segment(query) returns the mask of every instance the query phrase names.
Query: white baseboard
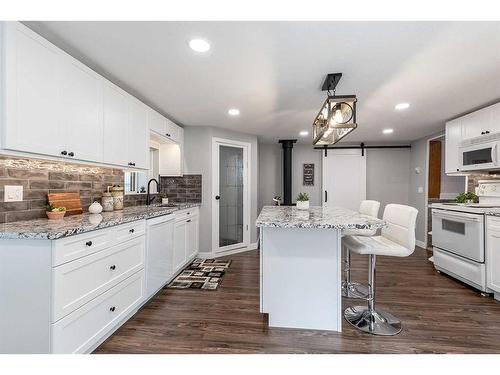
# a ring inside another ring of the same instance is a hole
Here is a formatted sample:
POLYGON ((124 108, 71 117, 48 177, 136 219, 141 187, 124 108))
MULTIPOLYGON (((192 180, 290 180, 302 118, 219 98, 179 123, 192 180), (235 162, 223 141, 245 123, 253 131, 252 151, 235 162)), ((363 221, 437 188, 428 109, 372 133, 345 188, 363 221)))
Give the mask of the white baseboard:
POLYGON ((422 248, 426 249, 426 243, 422 241, 416 240, 416 245, 422 248))
POLYGON ((248 245, 248 246, 223 252, 218 253, 210 252, 199 252, 198 257, 202 258, 211 259, 217 258, 229 255, 232 255, 248 251, 257 249, 258 247, 258 242, 256 242, 248 245))

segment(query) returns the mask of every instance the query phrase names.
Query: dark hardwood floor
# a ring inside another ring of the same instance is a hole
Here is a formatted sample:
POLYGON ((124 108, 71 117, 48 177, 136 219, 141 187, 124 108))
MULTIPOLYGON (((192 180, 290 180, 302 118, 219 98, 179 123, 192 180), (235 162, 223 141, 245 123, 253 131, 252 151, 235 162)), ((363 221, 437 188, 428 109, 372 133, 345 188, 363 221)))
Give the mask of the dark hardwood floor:
MULTIPOLYGON (((377 306, 399 317, 403 323, 403 330, 399 335, 391 337, 372 336, 355 330, 344 321, 342 333, 302 330, 267 328, 265 319, 259 312, 259 273, 258 250, 228 257, 233 262, 218 291, 184 290, 164 290, 151 301, 94 352, 99 353, 500 353, 500 303, 488 297, 483 297, 476 291, 442 274, 438 274, 427 260, 428 252, 418 248, 413 255, 407 258, 379 257, 377 261, 377 306)), ((367 257, 353 256, 353 276, 359 280, 366 280, 367 257)), ((351 302, 358 304, 362 301, 344 300, 344 307, 351 302)))

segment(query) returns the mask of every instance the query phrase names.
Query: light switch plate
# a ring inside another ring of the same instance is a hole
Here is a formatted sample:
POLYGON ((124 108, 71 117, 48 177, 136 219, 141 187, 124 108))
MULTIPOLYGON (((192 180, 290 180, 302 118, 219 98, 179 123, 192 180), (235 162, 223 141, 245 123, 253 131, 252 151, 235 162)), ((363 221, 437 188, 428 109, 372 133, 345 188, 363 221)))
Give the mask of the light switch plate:
POLYGON ((4 202, 16 202, 23 201, 23 186, 21 185, 5 185, 4 188, 4 202))

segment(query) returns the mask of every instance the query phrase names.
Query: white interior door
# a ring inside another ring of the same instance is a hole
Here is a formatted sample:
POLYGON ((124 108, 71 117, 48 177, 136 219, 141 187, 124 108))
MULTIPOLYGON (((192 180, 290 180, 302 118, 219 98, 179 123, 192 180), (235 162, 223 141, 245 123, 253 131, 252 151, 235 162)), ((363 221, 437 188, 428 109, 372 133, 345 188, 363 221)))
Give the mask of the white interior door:
POLYGON ((220 252, 248 246, 249 240, 250 203, 249 198, 249 154, 250 144, 246 143, 214 138, 212 147, 213 159, 212 164, 213 174, 212 179, 213 183, 212 228, 212 248, 214 252, 220 252))
POLYGON ((323 156, 322 166, 323 170, 323 204, 327 206, 338 206, 358 211, 361 201, 366 199, 366 151, 363 157, 360 150, 356 149, 351 150, 347 149, 345 150, 328 150, 327 157, 323 156))

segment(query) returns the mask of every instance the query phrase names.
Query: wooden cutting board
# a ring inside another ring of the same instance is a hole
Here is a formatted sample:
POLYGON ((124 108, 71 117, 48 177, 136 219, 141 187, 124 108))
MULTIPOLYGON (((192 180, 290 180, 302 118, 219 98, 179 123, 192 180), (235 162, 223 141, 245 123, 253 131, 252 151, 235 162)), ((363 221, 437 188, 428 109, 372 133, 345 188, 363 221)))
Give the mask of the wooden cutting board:
POLYGON ((48 200, 49 204, 56 206, 61 207, 61 206, 66 208, 66 216, 78 214, 82 214, 83 212, 81 204, 80 195, 79 193, 48 193, 48 200))

